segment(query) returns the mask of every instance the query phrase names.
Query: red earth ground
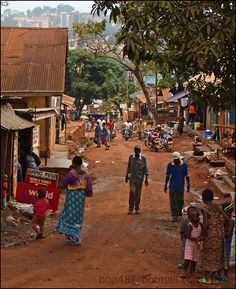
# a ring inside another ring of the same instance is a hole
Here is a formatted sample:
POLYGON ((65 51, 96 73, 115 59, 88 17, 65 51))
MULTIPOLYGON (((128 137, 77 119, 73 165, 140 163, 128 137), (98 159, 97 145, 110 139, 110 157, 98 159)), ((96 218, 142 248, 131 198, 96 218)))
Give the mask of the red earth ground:
MULTIPOLYGON (((167 163, 171 158, 171 153, 164 151, 152 152, 145 148, 144 143, 137 140, 124 141, 120 135, 112 142, 110 150, 106 151, 104 147, 96 148, 94 144, 86 150, 85 157, 89 163, 89 172, 93 179, 94 193, 93 198, 87 198, 84 226, 82 232, 82 245, 78 247, 68 245, 61 234, 52 231, 59 214, 46 220, 46 238, 11 248, 2 248, 2 256, 1 284, 2 288, 155 288, 188 288, 213 287, 199 285, 195 279, 180 280, 180 272, 177 268, 180 252, 180 242, 179 229, 180 223, 170 223, 169 197, 163 190, 167 163), (143 154, 147 157, 150 174, 149 187, 143 187, 141 205, 141 215, 127 215, 129 188, 124 179, 129 154, 133 153, 135 143, 141 144, 143 154)), ((205 188, 208 181, 208 164, 204 162, 189 161, 189 171, 192 190, 199 191, 205 188)), ((181 137, 176 136, 174 149, 183 152, 192 150, 192 138, 185 134, 181 137)), ((230 282, 217 284, 214 288, 234 288, 235 282, 234 268, 230 268, 230 282)), ((194 200, 193 194, 184 193, 186 204, 194 200)), ((64 196, 62 193, 60 201, 60 211, 63 205, 64 196)))

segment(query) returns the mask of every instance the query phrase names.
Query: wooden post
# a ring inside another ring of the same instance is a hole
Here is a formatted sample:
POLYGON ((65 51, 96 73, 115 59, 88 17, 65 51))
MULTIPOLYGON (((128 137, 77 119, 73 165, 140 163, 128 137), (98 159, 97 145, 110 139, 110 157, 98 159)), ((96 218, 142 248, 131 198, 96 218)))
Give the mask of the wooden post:
POLYGON ((220 142, 219 142, 221 145, 222 141, 223 132, 224 118, 224 111, 221 110, 219 116, 219 134, 220 142))
POLYGON ((65 110, 65 143, 64 143, 66 146, 67 132, 67 106, 64 106, 65 110))

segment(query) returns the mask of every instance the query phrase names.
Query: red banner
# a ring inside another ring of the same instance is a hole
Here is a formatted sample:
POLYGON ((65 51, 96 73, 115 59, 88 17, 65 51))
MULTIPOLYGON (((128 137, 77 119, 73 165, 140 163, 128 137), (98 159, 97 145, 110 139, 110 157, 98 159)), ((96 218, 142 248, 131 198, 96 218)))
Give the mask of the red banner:
POLYGON ((49 202, 53 211, 57 211, 58 207, 60 190, 57 188, 53 187, 43 186, 42 184, 38 185, 29 183, 19 182, 18 182, 17 186, 16 197, 17 201, 22 203, 33 204, 37 198, 37 193, 39 188, 44 188, 47 192, 46 197, 49 201, 49 202))

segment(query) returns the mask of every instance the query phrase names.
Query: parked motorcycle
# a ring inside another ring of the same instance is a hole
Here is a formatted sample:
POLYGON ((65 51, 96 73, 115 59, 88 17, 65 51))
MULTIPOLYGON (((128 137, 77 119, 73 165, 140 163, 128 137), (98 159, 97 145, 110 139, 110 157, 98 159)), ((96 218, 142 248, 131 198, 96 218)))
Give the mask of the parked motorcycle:
POLYGON ((173 147, 173 132, 172 130, 168 131, 169 130, 165 131, 162 135, 160 139, 160 149, 164 148, 168 151, 171 152, 173 147))
POLYGON ((147 139, 145 141, 145 146, 150 149, 154 149, 152 150, 157 151, 160 149, 161 149, 161 145, 160 138, 157 132, 153 131, 150 131, 148 134, 147 139))
POLYGON ((145 146, 150 149, 152 149, 155 151, 157 151, 163 148, 164 148, 168 151, 171 151, 173 147, 173 131, 171 130, 164 130, 157 132, 154 130, 150 130, 152 131, 147 131, 145 132, 147 136, 145 140, 145 146))
POLYGON ((86 132, 90 132, 92 130, 92 126, 91 122, 88 122, 86 125, 86 132))

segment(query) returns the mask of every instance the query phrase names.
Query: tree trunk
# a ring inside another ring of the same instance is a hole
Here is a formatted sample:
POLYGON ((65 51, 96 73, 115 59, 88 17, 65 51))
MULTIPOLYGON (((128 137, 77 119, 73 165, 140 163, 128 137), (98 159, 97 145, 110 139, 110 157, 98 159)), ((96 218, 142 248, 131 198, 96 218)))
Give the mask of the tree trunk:
POLYGON ((80 99, 82 98, 77 97, 75 102, 77 115, 77 119, 80 119, 81 113, 84 106, 84 104, 82 100, 80 99))
POLYGON ((159 123, 158 122, 158 114, 157 110, 153 104, 151 102, 149 92, 146 87, 144 82, 143 77, 140 70, 138 66, 136 66, 136 71, 135 69, 134 73, 142 89, 146 99, 147 105, 150 111, 152 112, 155 124, 159 123))
POLYGON ((116 102, 114 102, 117 107, 118 111, 119 109, 120 116, 123 122, 123 110, 120 106, 120 103, 116 102))
POLYGON ((80 118, 84 105, 85 104, 81 103, 79 109, 78 113, 79 117, 80 118))
POLYGON ((122 122, 123 120, 123 109, 119 107, 119 111, 122 122))

